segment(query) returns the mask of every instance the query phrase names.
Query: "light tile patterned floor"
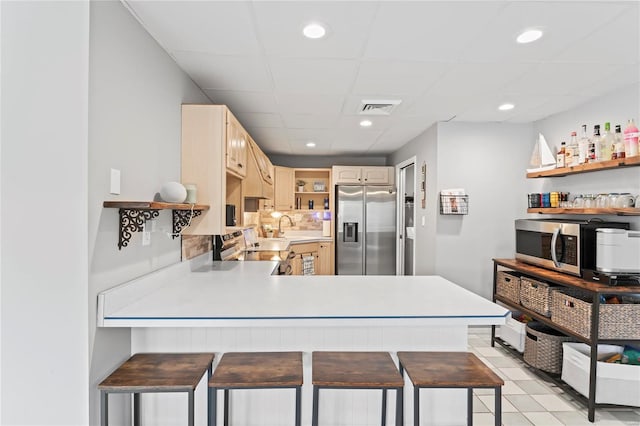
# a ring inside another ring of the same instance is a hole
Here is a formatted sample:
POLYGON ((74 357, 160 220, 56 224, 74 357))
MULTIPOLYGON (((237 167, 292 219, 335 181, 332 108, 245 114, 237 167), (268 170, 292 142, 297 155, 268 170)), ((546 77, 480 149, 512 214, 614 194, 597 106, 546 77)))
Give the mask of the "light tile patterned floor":
MULTIPOLYGON (((595 423, 588 422, 586 405, 554 383, 548 382, 534 373, 522 360, 500 346, 491 347, 490 328, 479 327, 469 329, 469 350, 473 352, 499 375, 504 379, 505 383, 502 391, 503 425, 508 426, 593 426, 614 426, 631 425, 640 426, 640 407, 596 408, 595 423)), ((492 389, 476 389, 474 393, 474 426, 494 426, 494 397, 492 389)))

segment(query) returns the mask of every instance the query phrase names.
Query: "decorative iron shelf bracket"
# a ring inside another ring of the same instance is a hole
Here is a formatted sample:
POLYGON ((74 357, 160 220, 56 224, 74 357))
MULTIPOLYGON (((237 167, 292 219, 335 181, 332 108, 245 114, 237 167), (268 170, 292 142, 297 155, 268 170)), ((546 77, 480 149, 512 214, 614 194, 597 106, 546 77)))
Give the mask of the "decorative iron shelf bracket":
POLYGON ((173 210, 173 231, 172 238, 174 239, 179 236, 183 228, 189 226, 192 219, 201 215, 203 211, 199 210, 173 210))
POLYGON ((196 205, 180 203, 171 203, 151 201, 103 201, 103 207, 108 208, 119 208, 119 216, 120 220, 118 248, 121 249, 128 246, 133 233, 143 231, 145 221, 157 218, 160 210, 166 210, 171 209, 173 212, 173 231, 172 238, 179 236, 183 228, 190 225, 192 219, 201 215, 206 210, 210 210, 208 205, 196 205))
POLYGON ((156 219, 159 215, 159 210, 145 210, 121 208, 119 210, 120 220, 119 239, 118 246, 120 250, 128 245, 133 233, 142 231, 144 228, 144 224, 147 220, 156 219))

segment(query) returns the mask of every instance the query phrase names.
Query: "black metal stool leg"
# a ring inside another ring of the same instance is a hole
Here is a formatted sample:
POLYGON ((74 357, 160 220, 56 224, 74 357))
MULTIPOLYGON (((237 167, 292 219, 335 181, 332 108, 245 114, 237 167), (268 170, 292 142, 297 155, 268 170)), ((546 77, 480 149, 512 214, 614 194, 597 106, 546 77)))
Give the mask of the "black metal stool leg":
POLYGON ((420 388, 414 385, 414 426, 419 426, 420 422, 419 416, 420 417, 419 411, 420 407, 420 399, 419 394, 420 388))
POLYGON ((468 387, 467 392, 467 424, 468 426, 472 426, 473 424, 473 389, 468 387))
POLYGON ((133 395, 134 411, 134 426, 141 426, 141 397, 140 393, 134 393, 133 395))
POLYGON ((495 426, 501 426, 501 417, 502 413, 501 408, 501 387, 499 386, 495 388, 495 426))
POLYGON ((230 397, 230 393, 229 389, 224 389, 224 426, 229 426, 229 407, 230 401, 229 403, 230 397))
POLYGON ((381 426, 385 426, 386 424, 386 417, 387 397, 387 389, 382 388, 382 400, 381 421, 381 426))
POLYGON ((313 397, 312 418, 312 426, 318 426, 318 415, 319 393, 319 389, 317 386, 313 386, 313 397))
POLYGON ((213 408, 212 405, 212 398, 211 396, 212 392, 212 388, 208 386, 208 384, 211 378, 212 374, 212 365, 210 364, 208 368, 207 381, 207 426, 214 426, 215 422, 215 420, 213 420, 212 413, 213 408))
POLYGON ((396 426, 403 426, 404 421, 403 417, 404 409, 404 388, 402 387, 396 390, 397 394, 396 395, 396 426))
POLYGON ((194 406, 194 391, 193 389, 188 391, 188 426, 194 426, 194 411, 195 413, 194 406))
POLYGON ((296 405, 295 409, 296 411, 296 415, 295 422, 296 426, 301 426, 301 387, 299 386, 297 387, 296 388, 296 405))
POLYGON ((108 392, 104 391, 101 391, 100 401, 101 407, 101 426, 108 426, 108 392))

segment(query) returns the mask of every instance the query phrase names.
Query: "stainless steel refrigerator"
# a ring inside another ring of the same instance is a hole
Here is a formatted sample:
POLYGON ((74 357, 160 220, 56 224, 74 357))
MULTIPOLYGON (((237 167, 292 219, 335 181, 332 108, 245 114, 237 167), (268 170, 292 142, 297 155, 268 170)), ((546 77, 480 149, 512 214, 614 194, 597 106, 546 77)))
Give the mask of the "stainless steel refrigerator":
POLYGON ((336 224, 336 275, 396 275, 396 192, 393 186, 369 186, 339 185, 336 190, 337 219, 336 224))

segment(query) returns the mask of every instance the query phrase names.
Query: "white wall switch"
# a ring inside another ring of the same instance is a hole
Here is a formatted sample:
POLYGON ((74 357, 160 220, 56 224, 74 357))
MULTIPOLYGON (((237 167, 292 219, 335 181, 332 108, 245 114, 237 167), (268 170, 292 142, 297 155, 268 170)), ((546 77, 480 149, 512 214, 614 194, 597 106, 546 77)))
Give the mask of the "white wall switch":
POLYGON ((110 193, 115 195, 119 195, 120 193, 120 179, 121 175, 120 170, 111 168, 113 169, 110 169, 110 193))
POLYGON ((423 216, 421 216, 421 222, 422 226, 425 226, 425 222, 426 218, 423 214, 423 216))

